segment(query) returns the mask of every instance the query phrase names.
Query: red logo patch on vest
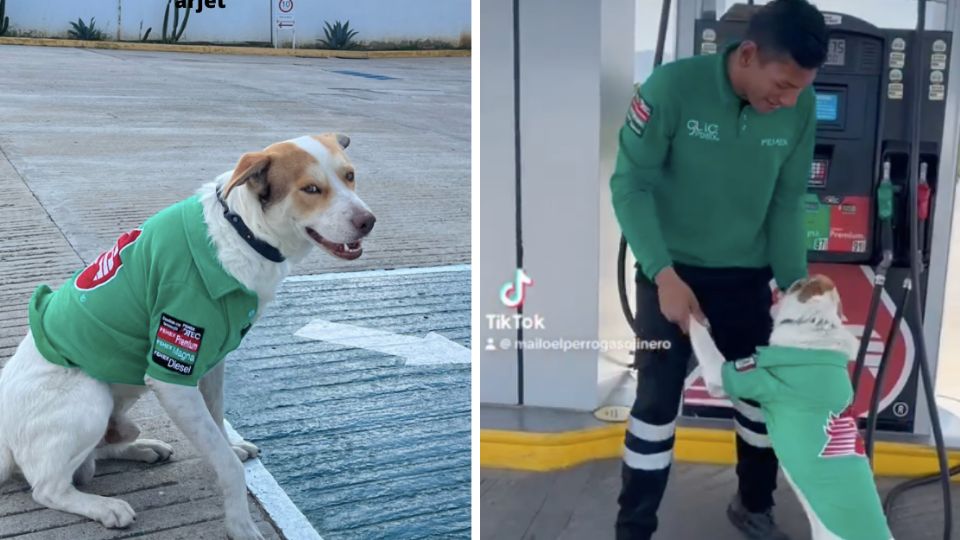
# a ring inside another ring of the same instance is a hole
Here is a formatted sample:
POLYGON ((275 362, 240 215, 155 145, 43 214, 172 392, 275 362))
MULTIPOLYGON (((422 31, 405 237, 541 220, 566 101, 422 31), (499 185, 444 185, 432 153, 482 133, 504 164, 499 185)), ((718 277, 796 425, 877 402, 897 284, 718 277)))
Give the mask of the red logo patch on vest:
POLYGON ((828 440, 818 456, 824 458, 850 456, 865 457, 865 446, 860 434, 850 406, 838 415, 831 412, 824 428, 828 440))
POLYGON ((123 249, 134 242, 140 235, 142 231, 138 228, 121 235, 114 246, 109 250, 103 253, 90 265, 79 274, 75 281, 76 288, 82 290, 92 290, 108 282, 115 276, 122 265, 120 254, 123 249))

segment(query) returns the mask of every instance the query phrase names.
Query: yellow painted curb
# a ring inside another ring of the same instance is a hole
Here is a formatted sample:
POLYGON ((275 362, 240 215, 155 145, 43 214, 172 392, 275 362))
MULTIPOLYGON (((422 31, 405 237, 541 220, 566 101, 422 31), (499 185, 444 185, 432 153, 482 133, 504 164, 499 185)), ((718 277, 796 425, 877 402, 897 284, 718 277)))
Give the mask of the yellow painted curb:
MULTIPOLYGON (((499 468, 540 472, 567 468, 595 460, 621 457, 626 423, 585 430, 554 433, 538 433, 495 430, 480 430, 480 463, 482 467, 499 468)), ((687 462, 731 465, 736 463, 735 436, 733 431, 714 429, 678 427, 676 431, 675 460, 687 462)), ((935 449, 919 445, 878 441, 875 447, 875 473, 879 476, 921 476, 939 471, 935 449)), ((950 452, 948 458, 951 467, 960 463, 960 452, 950 452)))
POLYGON ((401 58, 469 57, 472 51, 459 49, 441 50, 375 51, 304 49, 277 49, 265 47, 247 47, 208 45, 190 45, 134 42, 90 41, 59 39, 10 37, 0 37, 0 45, 18 45, 123 50, 243 55, 356 59, 401 58))

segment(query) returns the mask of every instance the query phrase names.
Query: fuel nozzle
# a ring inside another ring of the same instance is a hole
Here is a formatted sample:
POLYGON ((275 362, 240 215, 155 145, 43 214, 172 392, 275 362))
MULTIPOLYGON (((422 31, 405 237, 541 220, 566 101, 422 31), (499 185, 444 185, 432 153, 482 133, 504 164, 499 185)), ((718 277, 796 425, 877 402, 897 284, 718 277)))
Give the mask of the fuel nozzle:
POLYGON ((920 162, 920 172, 917 197, 918 205, 918 219, 921 221, 928 221, 929 213, 931 190, 928 181, 928 162, 920 162))
POLYGON ((877 190, 877 211, 881 226, 881 238, 882 260, 878 268, 878 276, 885 273, 892 263, 893 259, 893 238, 892 223, 894 186, 891 181, 891 164, 888 158, 883 164, 883 175, 877 190))

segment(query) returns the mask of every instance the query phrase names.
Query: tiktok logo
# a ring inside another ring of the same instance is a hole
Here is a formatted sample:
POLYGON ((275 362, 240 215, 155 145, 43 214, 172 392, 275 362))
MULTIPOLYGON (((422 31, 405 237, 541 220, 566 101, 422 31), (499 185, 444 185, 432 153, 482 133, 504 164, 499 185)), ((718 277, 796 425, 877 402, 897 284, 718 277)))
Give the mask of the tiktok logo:
POLYGON ((522 306, 525 298, 526 286, 532 286, 534 282, 522 269, 516 269, 514 280, 506 282, 500 289, 500 300, 506 307, 515 308, 522 306))

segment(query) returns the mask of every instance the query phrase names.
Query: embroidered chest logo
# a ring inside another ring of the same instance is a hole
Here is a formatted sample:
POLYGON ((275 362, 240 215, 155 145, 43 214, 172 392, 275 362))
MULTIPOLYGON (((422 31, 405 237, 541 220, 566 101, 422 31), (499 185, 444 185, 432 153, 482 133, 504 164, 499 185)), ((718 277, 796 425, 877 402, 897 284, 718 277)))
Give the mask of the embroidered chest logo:
POLYGON ((849 456, 865 457, 865 446, 857 428, 857 424, 849 406, 838 415, 831 412, 824 429, 827 436, 827 440, 818 457, 827 458, 849 456))
POLYGON ((789 145, 789 141, 785 138, 765 138, 761 140, 761 147, 785 147, 789 145))
POLYGON ((160 323, 153 347, 152 358, 153 362, 169 370, 185 375, 190 375, 193 370, 201 343, 204 331, 203 329, 162 313, 160 323))
POLYGON ((715 123, 701 122, 697 120, 691 119, 686 124, 689 136, 709 141, 720 141, 719 134, 719 125, 715 123))
POLYGON ((86 291, 91 290, 105 284, 115 277, 122 264, 120 253, 123 249, 137 240, 141 233, 141 229, 135 229, 120 236, 114 246, 109 250, 103 253, 92 263, 79 274, 75 280, 75 285, 77 289, 86 291))

